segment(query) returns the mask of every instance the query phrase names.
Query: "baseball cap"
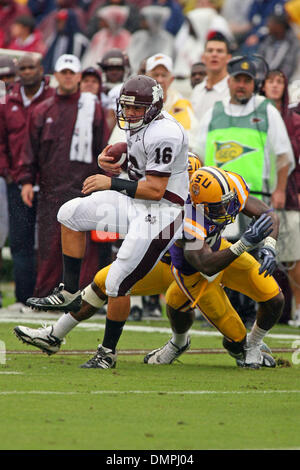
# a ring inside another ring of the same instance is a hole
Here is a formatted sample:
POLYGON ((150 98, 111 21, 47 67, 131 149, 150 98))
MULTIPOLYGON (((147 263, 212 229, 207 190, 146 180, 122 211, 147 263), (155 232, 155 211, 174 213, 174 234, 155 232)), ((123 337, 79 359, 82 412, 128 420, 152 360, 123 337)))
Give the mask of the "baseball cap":
POLYGON ((148 72, 152 70, 159 65, 161 65, 165 67, 168 71, 172 73, 173 69, 173 63, 172 58, 168 56, 163 54, 155 54, 147 59, 146 64, 146 72, 148 72))
POLYGON ((249 75, 252 79, 256 79, 256 69, 255 64, 251 61, 250 61, 245 58, 240 58, 242 59, 238 60, 233 59, 231 65, 229 61, 229 65, 228 69, 230 76, 235 76, 239 74, 249 75))
POLYGON ((96 77, 100 83, 100 85, 102 81, 100 72, 96 69, 93 67, 88 67, 82 71, 82 78, 83 78, 88 75, 92 75, 96 77))
POLYGON ((77 73, 81 71, 81 65, 80 61, 75 55, 69 54, 63 54, 63 55, 59 57, 55 65, 55 72, 60 72, 63 70, 69 69, 75 73, 77 73))
POLYGON ((9 57, 4 56, 0 57, 0 76, 12 75, 16 75, 16 67, 14 61, 9 57))

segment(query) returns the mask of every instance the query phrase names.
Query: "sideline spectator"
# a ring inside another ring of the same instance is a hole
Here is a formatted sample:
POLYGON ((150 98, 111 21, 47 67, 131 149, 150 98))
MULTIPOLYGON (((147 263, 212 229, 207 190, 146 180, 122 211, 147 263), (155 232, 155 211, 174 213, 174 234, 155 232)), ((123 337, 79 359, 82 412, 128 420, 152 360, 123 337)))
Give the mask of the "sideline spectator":
POLYGON ((53 36, 53 31, 56 31, 56 26, 57 14, 60 10, 65 9, 72 11, 76 18, 80 31, 85 31, 86 25, 85 14, 82 8, 78 6, 78 0, 56 0, 56 9, 52 11, 40 22, 39 27, 40 31, 42 32, 44 41, 45 41, 47 45, 53 36))
POLYGON ((182 26, 175 39, 176 57, 174 69, 175 76, 183 76, 188 77, 190 69, 193 63, 200 60, 204 50, 207 39, 213 34, 223 34, 231 48, 234 38, 226 20, 219 14, 218 9, 213 1, 209 1, 207 7, 197 8, 187 13, 186 20, 182 26))
POLYGON ((229 66, 229 86, 230 96, 226 99, 218 102, 209 110, 205 114, 200 123, 198 137, 198 145, 195 150, 205 164, 220 167, 225 170, 234 171, 243 176, 250 189, 250 193, 261 199, 266 197, 266 202, 275 209, 283 209, 285 202, 285 192, 288 174, 294 168, 294 158, 292 149, 285 125, 277 109, 265 98, 254 93, 256 70, 255 64, 246 57, 233 58, 229 66))
POLYGON ((162 53, 174 58, 175 51, 174 46, 174 37, 167 31, 164 28, 165 23, 170 15, 170 10, 169 8, 156 5, 151 5, 140 10, 141 18, 141 29, 134 33, 129 47, 127 51, 133 72, 136 73, 143 59, 144 59, 158 53, 162 53))
POLYGON ((49 39, 48 43, 49 45, 48 50, 43 62, 46 73, 54 73, 55 64, 59 57, 64 54, 75 54, 80 60, 90 44, 88 39, 82 34, 77 15, 75 13, 72 9, 60 9, 55 15, 55 26, 52 35, 49 39))
POLYGON ((56 9, 56 0, 28 0, 27 5, 36 21, 37 26, 49 13, 56 9))
MULTIPOLYGON (((286 125, 287 129, 293 148, 295 160, 295 169, 290 175, 288 179, 286 191, 286 199, 284 209, 278 212, 280 223, 280 230, 278 240, 278 261, 286 265, 286 273, 288 276, 291 290, 295 300, 295 306, 294 317, 288 322, 292 326, 300 327, 300 165, 299 161, 300 147, 300 116, 292 110, 288 108, 289 101, 288 90, 288 79, 281 70, 271 70, 267 75, 264 83, 262 92, 267 98, 271 99, 281 115, 286 125)), ((286 323, 290 318, 290 311, 284 313, 284 317, 281 321, 286 323)), ((278 278, 275 276, 282 288, 286 297, 286 293, 278 278)))
POLYGON ((13 59, 8 56, 0 56, 0 80, 5 83, 6 91, 7 92, 9 92, 13 86, 16 80, 17 76, 17 68, 15 63, 13 59))
MULTIPOLYGON (((1 282, 2 270, 2 249, 6 242, 8 236, 9 230, 8 205, 7 194, 7 186, 5 178, 2 176, 0 176, 0 280, 1 282)), ((15 82, 16 78, 16 66, 14 62, 10 57, 6 56, 0 56, 0 79, 5 85, 5 90, 8 94, 15 82)), ((0 290, 0 309, 2 306, 2 293, 0 290)), ((3 91, 1 89, 1 94, 3 91)))
POLYGON ((247 36, 245 40, 241 45, 239 52, 240 54, 247 55, 252 54, 257 52, 257 49, 261 41, 268 33, 267 25, 267 20, 271 14, 275 13, 278 14, 282 14, 284 11, 284 6, 287 0, 253 0, 248 13, 249 28, 247 36))
POLYGON ((27 16, 23 15, 16 18, 11 27, 11 34, 12 40, 7 47, 8 49, 17 50, 28 52, 34 52, 39 53, 43 56, 45 55, 47 48, 42 38, 41 32, 37 29, 35 29, 35 20, 31 16, 27 16))
POLYGON ((268 35, 260 43, 258 47, 257 53, 261 55, 265 59, 268 64, 270 69, 277 69, 282 71, 286 76, 288 80, 290 80, 297 68, 300 56, 300 46, 299 39, 291 28, 289 20, 286 14, 277 15, 273 13, 268 19, 267 23, 268 29, 268 35))
POLYGON ((170 9, 170 16, 165 24, 165 30, 172 34, 174 37, 177 34, 185 19, 185 17, 182 11, 182 7, 177 0, 152 0, 152 4, 167 7, 170 9))
MULTIPOLYGON (((6 242, 8 234, 9 228, 8 210, 7 193, 7 187, 5 179, 0 175, 0 282, 2 275, 2 250, 6 242)), ((2 308, 2 303, 3 297, 2 292, 0 289, 0 308, 2 308)))
POLYGON ((0 48, 6 48, 9 43, 10 43, 11 39, 11 26, 16 18, 22 15, 30 15, 30 10, 24 5, 19 4, 13 0, 0 0, 0 48))
MULTIPOLYGON (((31 114, 29 124, 29 134, 22 155, 22 165, 18 182, 22 184, 22 197, 25 204, 30 207, 32 203, 33 193, 33 187, 38 177, 40 186, 38 210, 38 261, 37 280, 35 288, 35 295, 45 295, 59 283, 62 277, 62 268, 60 226, 57 220, 57 212, 61 205, 72 198, 81 196, 82 182, 89 176, 99 172, 97 157, 107 141, 107 129, 101 104, 97 97, 88 93, 80 94, 78 88, 81 77, 81 65, 77 56, 65 54, 58 59, 55 68, 55 77, 58 83, 55 95, 42 103, 31 114)), ((99 265, 99 245, 91 242, 90 236, 87 242, 87 250, 83 265, 81 281, 83 286, 92 279, 99 265)))
MULTIPOLYGON (((111 100, 109 96, 110 91, 118 85, 122 86, 121 85, 129 75, 130 71, 130 67, 127 55, 120 49, 114 48, 104 54, 101 60, 97 64, 101 69, 103 77, 102 94, 102 103, 105 108, 110 108, 111 100)), ((112 107, 115 109, 115 106, 112 107)))
POLYGON ((42 102, 54 94, 54 90, 49 87, 49 79, 43 76, 43 70, 39 58, 33 54, 26 54, 18 61, 18 75, 21 81, 14 85, 11 93, 7 95, 6 103, 0 106, 0 174, 5 177, 7 184, 9 215, 9 230, 10 246, 13 262, 13 267, 15 286, 15 295, 17 303, 10 308, 15 309, 21 309, 29 295, 34 289, 36 274, 35 249, 34 251, 37 193, 33 191, 32 198, 32 206, 28 207, 22 202, 21 191, 18 185, 18 178, 21 161, 21 154, 26 135, 26 125, 30 113, 42 102))
POLYGON ((190 131, 196 128, 197 123, 190 100, 188 100, 183 98, 181 94, 176 91, 171 85, 174 79, 173 70, 173 63, 172 58, 164 54, 159 53, 148 58, 146 62, 146 74, 157 81, 162 87, 164 96, 163 99, 163 109, 173 116, 184 128, 189 136, 190 131))
POLYGON ((95 95, 101 100, 101 86, 102 82, 101 75, 99 71, 92 67, 83 70, 81 75, 80 88, 80 92, 83 93, 89 92, 95 95))
MULTIPOLYGON (((90 7, 87 14, 88 20, 86 31, 87 36, 91 39, 99 30, 99 19, 98 14, 101 8, 114 5, 119 6, 126 6, 129 10, 128 17, 124 25, 124 29, 125 29, 131 33, 134 33, 139 28, 140 18, 139 13, 139 9, 130 3, 125 0, 95 0, 90 7)), ((140 4, 138 8, 141 8, 140 4)))
POLYGON ((221 15, 226 19, 238 45, 240 45, 245 39, 248 33, 251 26, 249 22, 248 17, 249 10, 254 0, 224 0, 221 10, 221 15))
POLYGON ((91 66, 96 67, 99 58, 103 57, 105 53, 114 48, 117 48, 125 52, 130 43, 131 37, 131 33, 124 28, 124 25, 128 17, 129 11, 126 6, 116 6, 112 5, 101 9, 98 13, 99 23, 104 26, 92 38, 91 43, 82 60, 83 67, 87 67, 91 66))
POLYGON ((206 73, 207 75, 201 84, 195 86, 192 92, 191 99, 193 108, 198 120, 200 121, 205 112, 213 106, 216 102, 229 96, 228 79, 227 64, 231 57, 228 43, 222 34, 217 33, 206 41, 205 50, 202 56, 202 60, 206 67, 206 73))
POLYGON ((193 89, 197 85, 203 82, 203 81, 207 75, 206 68, 205 64, 202 62, 197 62, 192 65, 191 70, 190 80, 191 88, 193 89))

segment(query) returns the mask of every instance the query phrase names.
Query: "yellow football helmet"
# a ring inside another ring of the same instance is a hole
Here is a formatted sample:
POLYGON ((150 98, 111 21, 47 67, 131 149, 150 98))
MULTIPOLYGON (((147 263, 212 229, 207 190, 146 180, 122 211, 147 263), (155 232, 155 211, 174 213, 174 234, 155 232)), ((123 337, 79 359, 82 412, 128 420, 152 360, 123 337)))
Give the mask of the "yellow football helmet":
POLYGON ((188 168, 189 178, 190 180, 194 172, 200 168, 202 167, 201 162, 198 156, 194 153, 189 151, 188 154, 188 168))
POLYGON ((204 207, 205 216, 212 222, 219 225, 224 224, 226 225, 234 221, 239 211, 239 203, 237 193, 230 178, 228 177, 227 172, 216 167, 203 167, 194 172, 190 181, 190 193, 191 201, 194 206, 203 205, 204 207))

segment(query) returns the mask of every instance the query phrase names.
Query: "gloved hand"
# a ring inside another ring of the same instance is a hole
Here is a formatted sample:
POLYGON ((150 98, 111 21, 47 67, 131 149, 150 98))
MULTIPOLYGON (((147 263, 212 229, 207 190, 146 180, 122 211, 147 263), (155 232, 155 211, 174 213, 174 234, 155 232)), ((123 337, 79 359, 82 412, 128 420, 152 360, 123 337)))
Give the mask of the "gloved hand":
POLYGON ((259 274, 261 274, 265 272, 264 277, 267 277, 268 275, 272 275, 276 269, 277 265, 276 256, 276 252, 272 247, 268 246, 263 246, 259 251, 258 256, 261 263, 261 265, 259 269, 259 274))
POLYGON ((247 248, 253 248, 264 239, 272 232, 272 221, 271 217, 266 214, 262 214, 257 220, 253 220, 249 225, 247 229, 242 236, 240 240, 242 241, 247 248))

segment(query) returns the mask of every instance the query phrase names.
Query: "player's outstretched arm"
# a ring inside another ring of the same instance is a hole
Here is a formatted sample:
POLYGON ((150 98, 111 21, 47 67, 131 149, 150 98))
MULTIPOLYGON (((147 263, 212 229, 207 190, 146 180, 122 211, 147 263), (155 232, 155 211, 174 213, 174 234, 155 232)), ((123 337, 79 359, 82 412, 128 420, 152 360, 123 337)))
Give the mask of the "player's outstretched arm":
POLYGON ((193 241, 185 244, 184 255, 187 261, 196 269, 200 272, 208 276, 212 276, 224 269, 241 254, 256 247, 260 242, 270 235, 272 228, 272 221, 271 217, 263 213, 257 220, 250 223, 247 229, 239 240, 228 248, 224 250, 212 251, 208 244, 204 242, 202 248, 194 251, 192 245, 193 241))

